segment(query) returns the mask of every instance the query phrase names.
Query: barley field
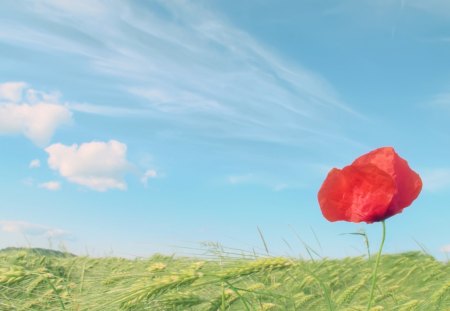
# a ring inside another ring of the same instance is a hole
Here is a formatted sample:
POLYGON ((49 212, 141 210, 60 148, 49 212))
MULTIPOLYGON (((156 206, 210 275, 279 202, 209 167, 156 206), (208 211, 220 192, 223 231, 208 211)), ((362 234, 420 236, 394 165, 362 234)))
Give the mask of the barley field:
MULTIPOLYGON (((196 258, 155 255, 145 259, 127 259, 110 257, 100 258, 79 257, 68 253, 38 249, 17 249, 11 248, 0 251, 0 310, 202 310, 206 311, 233 310, 366 310, 373 261, 362 257, 339 259, 301 260, 292 258, 270 257, 261 257, 228 252, 200 259, 196 258)), ((450 264, 436 261, 433 257, 417 252, 382 256, 374 304, 371 310, 450 310, 450 264)))

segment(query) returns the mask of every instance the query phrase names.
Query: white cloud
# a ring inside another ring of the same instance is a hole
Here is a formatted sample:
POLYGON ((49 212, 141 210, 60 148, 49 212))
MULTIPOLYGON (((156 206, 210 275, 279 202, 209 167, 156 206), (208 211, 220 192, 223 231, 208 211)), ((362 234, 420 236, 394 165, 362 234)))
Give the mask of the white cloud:
POLYGON ((24 89, 27 85, 26 83, 22 82, 7 82, 5 83, 1 83, 0 86, 0 102, 15 102, 13 103, 19 102, 22 98, 22 94, 24 89))
POLYGON ((53 238, 63 238, 71 236, 67 231, 61 229, 48 227, 43 225, 30 223, 23 221, 4 221, 0 220, 0 231, 8 233, 18 233, 35 236, 43 236, 53 238))
POLYGON ((156 178, 158 176, 157 171, 153 169, 148 169, 141 178, 141 182, 145 185, 149 184, 148 183, 148 180, 152 178, 156 178))
POLYGON ((445 245, 440 248, 440 251, 444 253, 450 253, 450 244, 446 245, 445 245))
POLYGON ((49 155, 48 164, 51 169, 58 171, 60 175, 69 181, 89 188, 98 191, 105 191, 109 189, 116 189, 125 190, 127 186, 124 180, 124 174, 132 167, 126 159, 127 147, 126 145, 115 140, 106 142, 93 141, 79 145, 75 144, 68 146, 59 143, 48 146, 45 150, 49 155))
POLYGON ((0 134, 22 134, 38 146, 43 147, 48 144, 56 129, 62 125, 72 123, 72 114, 67 107, 60 104, 56 95, 38 91, 29 88, 25 90, 26 84, 17 82, 9 83, 0 84, 0 95, 8 101, 3 101, 0 105, 0 134), (25 97, 21 98, 24 91, 25 97))
POLYGON ((52 191, 56 191, 61 189, 61 185, 60 182, 54 181, 50 181, 43 183, 39 184, 39 188, 47 189, 48 190, 52 191))
POLYGON ((421 175, 423 180, 424 189, 431 192, 435 192, 448 189, 450 188, 450 168, 439 168, 437 169, 430 169, 424 170, 421 175))
POLYGON ((41 164, 39 159, 35 159, 31 161, 29 165, 29 168, 33 169, 34 168, 38 168, 42 165, 41 164))
POLYGON ((12 134, 21 133, 31 140, 35 144, 42 147, 48 143, 53 135, 56 128, 63 124, 68 124, 71 120, 71 112, 66 108, 59 105, 42 103, 36 105, 20 104, 22 105, 8 104, 0 106, 0 134, 12 134))

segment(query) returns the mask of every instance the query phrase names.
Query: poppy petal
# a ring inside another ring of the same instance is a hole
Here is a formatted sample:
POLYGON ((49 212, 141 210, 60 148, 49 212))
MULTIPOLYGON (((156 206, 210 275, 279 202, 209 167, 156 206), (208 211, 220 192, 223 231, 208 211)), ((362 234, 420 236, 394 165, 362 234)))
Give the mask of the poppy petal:
POLYGON ((410 205, 418 196, 422 188, 422 182, 420 176, 410 168, 406 160, 399 156, 392 147, 383 147, 372 151, 360 157, 354 161, 352 165, 360 166, 361 165, 373 164, 391 176, 395 183, 396 187, 396 192, 386 213, 385 218, 392 216, 401 212, 406 207, 410 205))
POLYGON ((341 170, 337 169, 332 169, 325 180, 318 194, 319 205, 325 218, 330 221, 337 221, 341 220, 353 222, 363 222, 371 223, 382 219, 389 207, 392 199, 396 191, 395 184, 390 175, 384 172, 375 165, 369 164, 368 165, 348 166, 341 170))

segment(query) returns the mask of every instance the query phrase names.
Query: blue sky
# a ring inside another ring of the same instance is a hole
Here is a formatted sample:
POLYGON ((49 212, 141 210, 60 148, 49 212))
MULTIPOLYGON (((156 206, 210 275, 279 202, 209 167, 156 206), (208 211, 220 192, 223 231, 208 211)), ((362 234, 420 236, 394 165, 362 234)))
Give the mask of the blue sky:
POLYGON ((418 249, 417 240, 439 259, 450 251, 450 145, 447 137, 450 130, 450 6, 446 0, 420 1, 280 1, 73 1, 48 0, 36 2, 3 1, 0 5, 0 179, 2 204, 0 210, 0 247, 29 245, 45 247, 63 245, 75 253, 96 255, 145 256, 155 253, 187 252, 182 247, 198 247, 204 240, 242 249, 264 249, 256 227, 261 229, 273 254, 307 254, 296 234, 324 256, 335 257, 364 254, 364 244, 359 238, 341 234, 366 229, 375 248, 379 242, 380 224, 328 223, 322 216, 315 196, 329 169, 349 164, 358 156, 380 146, 393 146, 423 178, 424 188, 418 199, 403 213, 387 220, 386 253, 418 249))

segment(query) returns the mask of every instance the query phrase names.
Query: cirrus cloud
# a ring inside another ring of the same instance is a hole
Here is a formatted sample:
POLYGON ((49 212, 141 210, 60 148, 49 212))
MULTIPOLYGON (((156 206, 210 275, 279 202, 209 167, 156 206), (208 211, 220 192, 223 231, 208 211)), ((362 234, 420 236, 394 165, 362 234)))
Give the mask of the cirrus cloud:
POLYGON ((127 149, 127 145, 115 140, 111 140, 107 142, 93 141, 79 145, 75 144, 69 146, 59 143, 48 146, 45 150, 49 155, 48 164, 51 169, 58 171, 61 176, 65 178, 70 182, 75 183, 96 191, 106 191, 110 189, 126 190, 127 186, 124 179, 126 172, 130 170, 131 164, 126 160, 127 149))

